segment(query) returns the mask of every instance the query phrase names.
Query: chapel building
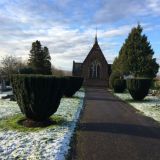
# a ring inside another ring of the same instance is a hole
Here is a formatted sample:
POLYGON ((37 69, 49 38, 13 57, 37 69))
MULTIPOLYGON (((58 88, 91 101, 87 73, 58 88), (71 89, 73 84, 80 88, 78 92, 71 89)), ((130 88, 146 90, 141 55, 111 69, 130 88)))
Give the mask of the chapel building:
POLYGON ((111 64, 108 64, 107 60, 106 60, 98 43, 97 36, 96 34, 95 39, 95 41, 92 48, 91 49, 87 56, 83 62, 84 63, 80 63, 73 61, 73 65, 72 74, 74 76, 81 76, 84 78, 84 82, 83 84, 84 86, 101 87, 108 87, 109 85, 109 77, 111 73, 111 64))

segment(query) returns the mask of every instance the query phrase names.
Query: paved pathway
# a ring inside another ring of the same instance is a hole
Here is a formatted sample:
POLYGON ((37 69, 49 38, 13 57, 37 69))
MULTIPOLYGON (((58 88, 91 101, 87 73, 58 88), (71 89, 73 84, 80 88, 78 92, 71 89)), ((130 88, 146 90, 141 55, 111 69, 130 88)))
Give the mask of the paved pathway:
POLYGON ((103 89, 95 89, 91 88, 86 90, 85 108, 83 112, 80 120, 79 127, 76 133, 75 143, 73 147, 73 151, 72 160, 82 160, 160 160, 160 126, 154 121, 138 113, 135 109, 124 102, 115 97, 107 91, 103 89))

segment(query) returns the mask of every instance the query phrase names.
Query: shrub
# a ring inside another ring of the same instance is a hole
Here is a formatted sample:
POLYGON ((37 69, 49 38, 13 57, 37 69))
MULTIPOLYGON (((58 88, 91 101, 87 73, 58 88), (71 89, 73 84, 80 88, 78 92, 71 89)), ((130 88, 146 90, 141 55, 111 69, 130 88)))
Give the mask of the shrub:
POLYGON ((126 81, 123 79, 115 79, 113 84, 113 88, 115 93, 123 93, 126 87, 126 81))
POLYGON ((32 68, 28 67, 23 67, 25 68, 21 68, 19 71, 20 74, 34 74, 34 70, 32 68))
POLYGON ((117 72, 113 72, 110 76, 109 80, 109 84, 110 88, 113 88, 115 78, 116 79, 121 79, 122 77, 121 73, 117 72))
POLYGON ((51 76, 33 75, 13 75, 11 78, 12 85, 13 89, 13 92, 16 98, 18 104, 22 113, 28 118, 26 119, 30 119, 34 121, 44 121, 48 119, 52 114, 56 112, 58 107, 60 103, 61 98, 63 94, 64 80, 64 78, 59 78, 51 76))
POLYGON ((155 83, 155 88, 158 90, 160 90, 160 80, 157 80, 155 83))
POLYGON ((152 82, 151 89, 158 90, 160 90, 160 81, 158 79, 154 79, 152 82))
POLYGON ((77 91, 81 88, 83 82, 83 78, 82 77, 78 77, 68 76, 69 77, 65 77, 66 81, 66 85, 64 89, 64 95, 67 97, 72 97, 75 93, 77 91))
POLYGON ((153 80, 146 78, 141 79, 143 78, 136 78, 134 79, 127 79, 127 87, 129 91, 129 92, 134 100, 140 100, 144 99, 144 97, 148 94, 150 86, 151 86, 151 81, 153 80))

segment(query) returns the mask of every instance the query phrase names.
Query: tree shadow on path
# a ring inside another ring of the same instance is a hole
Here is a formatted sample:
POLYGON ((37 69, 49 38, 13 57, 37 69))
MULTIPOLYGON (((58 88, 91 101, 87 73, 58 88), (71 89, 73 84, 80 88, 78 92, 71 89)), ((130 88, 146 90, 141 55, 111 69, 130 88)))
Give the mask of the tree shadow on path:
POLYGON ((79 130, 81 131, 98 132, 102 132, 118 134, 122 134, 134 136, 143 137, 149 138, 160 139, 160 129, 159 127, 145 126, 131 124, 127 124, 111 123, 80 123, 79 126, 79 130))
POLYGON ((89 96, 85 99, 88 100, 98 100, 107 101, 120 102, 124 102, 122 100, 115 98, 110 98, 96 97, 92 97, 94 96, 90 97, 89 96))

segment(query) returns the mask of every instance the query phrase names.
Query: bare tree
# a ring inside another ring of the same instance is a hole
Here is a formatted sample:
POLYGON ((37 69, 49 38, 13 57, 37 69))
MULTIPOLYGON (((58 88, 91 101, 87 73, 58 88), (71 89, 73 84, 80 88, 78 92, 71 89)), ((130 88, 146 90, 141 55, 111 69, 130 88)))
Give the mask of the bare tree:
POLYGON ((22 63, 21 59, 18 58, 11 55, 7 56, 6 56, 2 58, 1 63, 0 74, 7 77, 8 79, 11 74, 15 74, 18 73, 19 69, 25 66, 26 65, 22 63))

